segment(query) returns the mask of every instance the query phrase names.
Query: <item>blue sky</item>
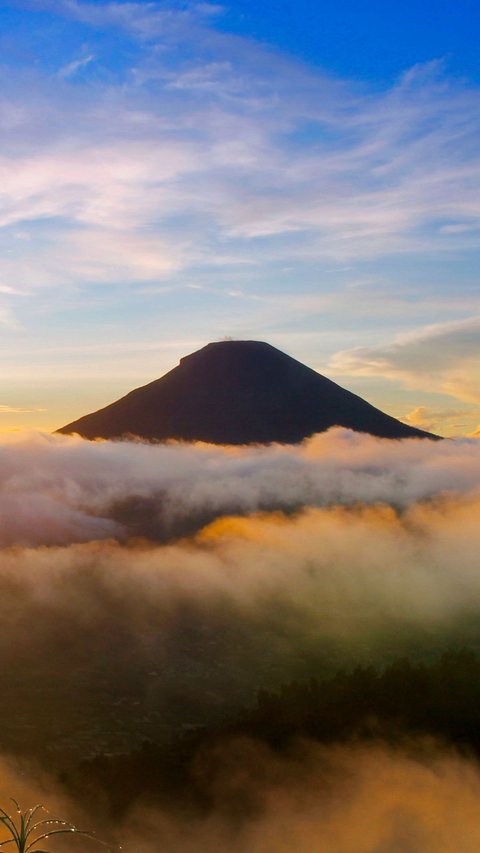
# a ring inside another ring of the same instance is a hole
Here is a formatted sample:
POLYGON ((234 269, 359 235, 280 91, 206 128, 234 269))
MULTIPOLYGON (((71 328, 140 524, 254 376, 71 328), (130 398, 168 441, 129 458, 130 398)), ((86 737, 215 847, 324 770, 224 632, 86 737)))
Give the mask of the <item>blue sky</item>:
POLYGON ((474 2, 365 2, 159 3, 26 0, 1 4, 0 168, 2 173, 0 207, 0 370, 1 374, 0 429, 58 426, 164 373, 186 353, 222 336, 266 339, 400 418, 449 434, 474 434, 480 421, 478 238, 480 226, 479 77, 475 43, 480 14, 474 2))

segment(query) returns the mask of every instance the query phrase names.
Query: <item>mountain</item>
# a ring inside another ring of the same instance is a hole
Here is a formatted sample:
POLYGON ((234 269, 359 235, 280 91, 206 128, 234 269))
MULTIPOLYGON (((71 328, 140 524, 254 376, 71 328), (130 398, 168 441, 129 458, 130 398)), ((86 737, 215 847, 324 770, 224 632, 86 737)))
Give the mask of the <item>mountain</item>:
POLYGON ((223 341, 212 343, 181 359, 179 365, 159 379, 132 391, 121 399, 58 430, 62 433, 77 433, 86 438, 116 438, 128 435, 153 440, 199 440, 218 444, 281 443, 296 443, 308 436, 336 425, 386 438, 423 437, 435 438, 430 434, 411 427, 385 414, 354 394, 268 344, 255 341, 223 341))

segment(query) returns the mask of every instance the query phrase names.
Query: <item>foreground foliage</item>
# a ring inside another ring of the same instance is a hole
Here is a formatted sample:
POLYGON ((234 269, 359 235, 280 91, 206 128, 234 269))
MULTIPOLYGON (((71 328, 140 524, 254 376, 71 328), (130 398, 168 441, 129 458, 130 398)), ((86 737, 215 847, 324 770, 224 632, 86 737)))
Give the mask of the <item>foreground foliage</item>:
POLYGON ((12 798, 16 811, 15 818, 0 807, 0 821, 9 836, 6 840, 0 841, 0 848, 4 848, 8 845, 13 845, 13 849, 21 853, 29 851, 33 853, 50 853, 37 845, 54 836, 69 834, 74 834, 89 838, 100 843, 91 832, 80 829, 70 822, 56 818, 45 818, 37 819, 42 812, 49 813, 41 803, 23 812, 16 800, 12 798))

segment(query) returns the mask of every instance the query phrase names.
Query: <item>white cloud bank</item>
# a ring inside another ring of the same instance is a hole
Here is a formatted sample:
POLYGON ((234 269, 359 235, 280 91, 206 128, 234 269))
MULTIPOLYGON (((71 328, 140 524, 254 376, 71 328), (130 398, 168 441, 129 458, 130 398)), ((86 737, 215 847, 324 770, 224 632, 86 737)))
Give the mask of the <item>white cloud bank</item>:
POLYGON ((400 508, 444 494, 475 494, 480 480, 480 443, 473 440, 434 442, 415 438, 401 441, 382 440, 336 428, 296 446, 230 448, 182 444, 153 445, 131 442, 90 442, 72 437, 37 435, 5 439, 0 445, 0 547, 16 543, 27 545, 79 542, 97 539, 143 535, 159 540, 192 532, 218 516, 281 510, 289 512, 308 506, 350 505, 382 503, 400 508))

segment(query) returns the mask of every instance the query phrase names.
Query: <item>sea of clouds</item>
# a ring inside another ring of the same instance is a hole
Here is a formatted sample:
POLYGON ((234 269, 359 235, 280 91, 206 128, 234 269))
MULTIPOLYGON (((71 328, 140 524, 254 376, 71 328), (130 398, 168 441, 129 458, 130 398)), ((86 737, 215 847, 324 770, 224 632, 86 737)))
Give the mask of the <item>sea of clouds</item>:
MULTIPOLYGON (((383 440, 336 429, 292 447, 279 446, 234 448, 182 444, 152 445, 139 442, 88 442, 76 437, 33 435, 4 440, 0 447, 0 586, 2 593, 0 663, 7 684, 45 681, 56 704, 52 685, 81 672, 75 702, 82 702, 98 675, 112 673, 116 684, 134 685, 145 707, 155 707, 170 727, 208 721, 254 700, 257 689, 363 662, 380 665, 402 654, 428 658, 444 649, 466 645, 480 649, 480 441, 383 440)), ((201 823, 185 825, 173 815, 135 802, 124 823, 125 849, 138 853, 230 850, 234 853, 282 853, 294 847, 303 853, 381 853, 477 851, 480 838, 480 783, 476 763, 433 744, 394 750, 382 744, 324 747, 300 742, 281 758, 260 744, 226 743, 218 754, 207 755, 197 770, 215 790, 213 814, 201 823), (236 798, 236 785, 255 805, 241 817, 230 815, 224 798, 236 798), (453 833, 452 815, 461 822, 453 833)), ((47 779, 39 793, 15 756, 2 764, 5 792, 57 802, 56 785, 47 779)), ((59 800, 61 809, 76 815, 78 806, 59 800)), ((79 849, 73 838, 67 851, 79 849)))
POLYGON ((192 533, 219 516, 238 514, 245 515, 261 511, 296 511, 304 507, 322 507, 334 505, 385 504, 402 510, 417 502, 449 494, 462 496, 473 494, 480 484, 480 445, 476 440, 460 439, 438 443, 424 440, 390 441, 335 428, 295 446, 221 447, 203 444, 151 444, 127 441, 88 442, 78 438, 37 434, 5 440, 0 445, 0 544, 4 547, 13 543, 27 546, 65 544, 110 538, 125 540, 139 535, 160 542, 192 533))

